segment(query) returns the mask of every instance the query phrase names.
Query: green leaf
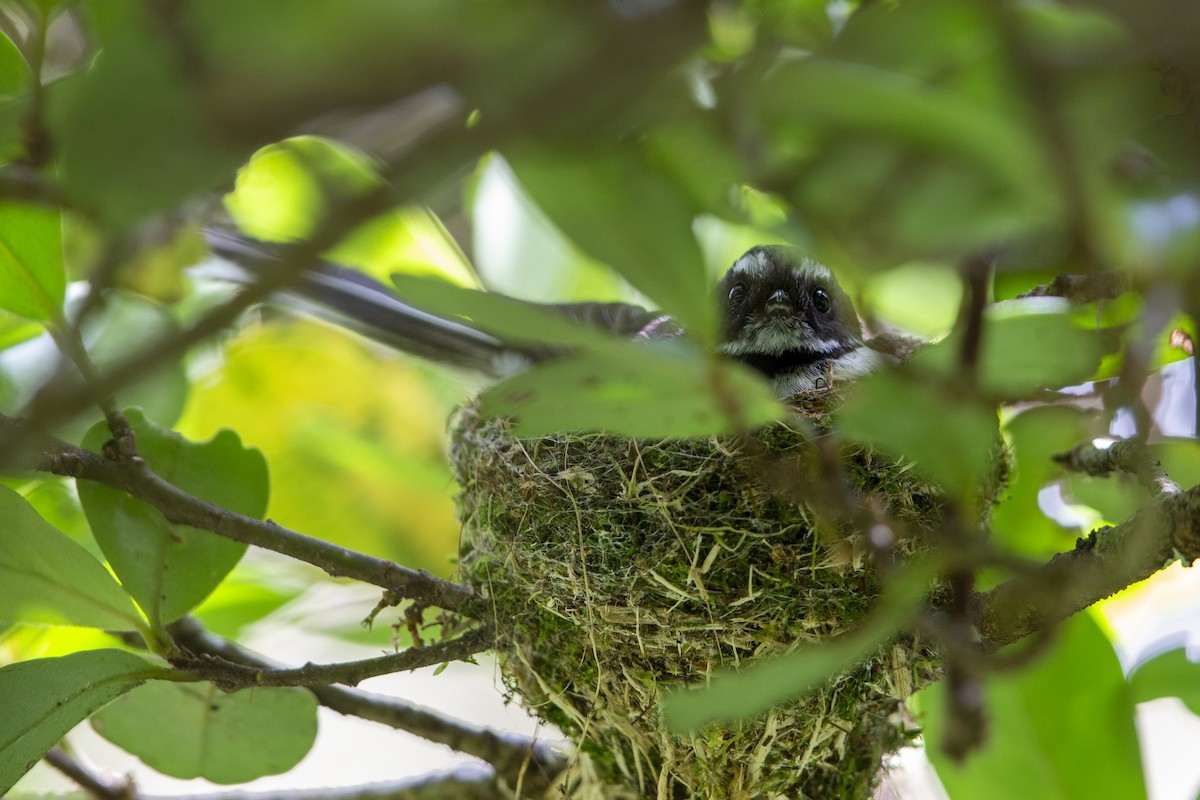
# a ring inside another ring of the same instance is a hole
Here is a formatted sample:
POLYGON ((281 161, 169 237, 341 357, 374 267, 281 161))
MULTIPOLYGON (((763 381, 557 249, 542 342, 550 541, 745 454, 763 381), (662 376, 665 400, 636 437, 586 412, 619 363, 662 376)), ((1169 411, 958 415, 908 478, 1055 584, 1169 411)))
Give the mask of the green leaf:
POLYGON ((840 131, 867 131, 935 152, 959 155, 1020 194, 1031 191, 1029 168, 1043 162, 1031 138, 1020 126, 1020 121, 985 104, 894 72, 859 64, 810 58, 777 69, 763 82, 761 99, 772 123, 811 125, 818 122, 840 131))
POLYGON ((28 64, 20 50, 5 33, 0 33, 0 95, 9 95, 18 93, 28 88, 31 74, 28 64))
POLYGON ((1176 438, 1164 440, 1149 446, 1151 454, 1160 461, 1163 468, 1170 477, 1182 486, 1191 486, 1200 485, 1200 448, 1197 448, 1195 438, 1176 438))
POLYGON ((139 757, 145 764, 169 776, 184 779, 201 777, 219 784, 234 784, 288 771, 304 757, 314 742, 317 729, 316 699, 304 689, 261 687, 226 694, 209 683, 183 684, 158 681, 143 685, 108 706, 91 720, 94 728, 106 739, 139 757))
MULTIPOLYGON (((208 596, 240 559, 247 545, 205 531, 169 524, 159 511, 115 489, 89 482, 78 483, 81 502, 95 536, 117 576, 154 623, 166 623, 182 616, 208 596)), ((138 453, 159 476, 197 497, 237 513, 260 519, 265 512, 268 492, 267 464, 259 450, 244 447, 235 432, 223 430, 206 442, 191 442, 148 421, 139 409, 125 412, 136 435, 138 453)), ((98 451, 110 435, 106 425, 96 425, 85 438, 85 447, 98 451)))
POLYGON ((1071 545, 1077 533, 1065 531, 1041 511, 1038 494, 1052 481, 1063 475, 1063 468, 1050 459, 1053 454, 1068 450, 1083 439, 1086 433, 1086 415, 1078 409, 1061 405, 1032 407, 1007 420, 1005 426, 1015 457, 1015 478, 1008 486, 1004 499, 992 512, 992 533, 996 540, 1015 553, 1033 558, 1046 559, 1071 545))
MULTIPOLYGON (((106 296, 105 308, 85 322, 82 334, 85 345, 93 361, 100 370, 118 364, 144 349, 148 341, 166 340, 179 332, 179 323, 166 308, 143 297, 125 292, 110 292, 106 296)), ((159 368, 145 372, 143 377, 120 390, 117 395, 118 404, 141 407, 146 415, 164 425, 171 425, 177 420, 187 399, 189 385, 183 360, 172 360, 159 368)))
POLYGON ((872 614, 859 629, 821 644, 803 645, 788 654, 754 664, 738 672, 729 671, 715 675, 704 689, 674 689, 664 698, 664 713, 668 726, 678 732, 690 731, 717 720, 735 720, 763 712, 773 706, 804 694, 818 687, 831 676, 850 668, 867 657, 910 620, 923 604, 932 574, 927 565, 913 565, 908 571, 893 579, 872 614))
MULTIPOLYGON (((179 324, 171 314, 161 306, 142 297, 124 292, 106 292, 104 307, 94 312, 85 320, 82 332, 83 342, 93 362, 101 372, 144 349, 147 342, 169 338, 178 332, 179 324)), ((7 350, 0 350, 0 398, 5 408, 14 411, 30 401, 43 384, 53 376, 59 364, 58 347, 52 336, 43 329, 37 338, 7 350)), ((190 387, 182 360, 172 360, 148 371, 130 385, 122 387, 117 394, 118 404, 142 406, 150 416, 167 424, 173 423, 182 411, 190 387)), ((59 428, 56 435, 76 443, 95 419, 95 413, 88 413, 59 428)), ((78 304, 73 300, 67 302, 67 317, 71 317, 78 304)))
POLYGON ((969 506, 974 505, 998 445, 996 410, 977 401, 954 396, 950 390, 934 383, 889 371, 873 374, 853 385, 848 400, 838 415, 839 427, 847 438, 876 445, 895 456, 913 460, 928 477, 948 490, 969 506))
POLYGON ((63 260, 61 215, 57 210, 13 202, 0 202, 0 307, 30 318, 44 321, 53 320, 61 314, 66 282, 63 260))
POLYGON ((4 794, 68 732, 97 709, 161 671, 143 659, 120 650, 105 649, 80 652, 62 657, 30 660, 0 668, 0 706, 5 710, 0 716, 0 795, 4 794))
POLYGON ((1129 678, 1134 702, 1144 702, 1162 697, 1178 697, 1192 713, 1200 715, 1200 664, 1188 659, 1186 649, 1177 648, 1160 654, 1137 665, 1129 678))
POLYGON ((286 241, 308 238, 332 205, 360 194, 376 185, 379 179, 367 158, 360 153, 330 140, 312 136, 299 136, 262 148, 238 171, 234 190, 225 196, 224 205, 239 226, 255 238, 266 241, 286 241))
POLYGON ((541 301, 554 300, 632 301, 632 290, 618 274, 586 255, 549 221, 521 186, 507 162, 497 152, 482 158, 468 193, 472 224, 473 260, 480 277, 490 289, 518 298, 541 301))
MULTIPOLYGON (((1118 338, 1111 332, 1085 329, 1073 320, 1067 302, 1054 298, 1030 298, 999 303, 989 307, 985 313, 979 362, 979 382, 985 390, 1007 399, 1017 399, 1028 396, 1040 388, 1058 388, 1082 382, 1093 377, 1104 355, 1116 348, 1118 338)), ((957 368, 961 334, 957 332, 937 345, 923 349, 914 359, 914 365, 921 369, 933 369, 947 373, 957 368)))
POLYGON ((586 153, 525 149, 504 152, 523 186, 555 224, 587 253, 606 263, 678 320, 699 340, 712 340, 716 335, 716 306, 710 294, 701 253, 691 228, 699 209, 684 190, 642 152, 626 148, 586 153))
POLYGON ((937 746, 946 730, 946 688, 940 683, 919 692, 912 704, 918 708, 929 746, 927 752, 951 797, 976 799, 1087 800, 1103 797, 1136 799, 1146 797, 1139 746, 1134 721, 1134 702, 1113 649, 1097 624, 1088 614, 1080 614, 1062 624, 1053 653, 1018 673, 989 677, 985 690, 985 707, 990 723, 989 739, 983 750, 971 754, 962 766, 955 765, 937 746))
POLYGON ((92 23, 89 30, 102 46, 92 68, 47 86, 47 114, 62 168, 62 182, 71 197, 114 226, 173 205, 194 192, 222 184, 243 157, 213 124, 213 112, 198 83, 183 74, 185 59, 147 7, 133 0, 99 0, 87 4, 92 23))
POLYGON ((482 407, 484 414, 509 417, 515 420, 516 435, 534 436, 569 430, 604 431, 632 437, 657 438, 702 436, 749 428, 779 418, 782 409, 763 380, 740 365, 699 352, 695 347, 679 342, 628 342, 583 352, 546 362, 496 385, 483 394, 482 407))
POLYGON ((40 517, 24 498, 9 488, 0 486, 0 622, 94 627, 109 630, 135 630, 145 625, 130 597, 116 582, 99 561, 78 544, 40 517))

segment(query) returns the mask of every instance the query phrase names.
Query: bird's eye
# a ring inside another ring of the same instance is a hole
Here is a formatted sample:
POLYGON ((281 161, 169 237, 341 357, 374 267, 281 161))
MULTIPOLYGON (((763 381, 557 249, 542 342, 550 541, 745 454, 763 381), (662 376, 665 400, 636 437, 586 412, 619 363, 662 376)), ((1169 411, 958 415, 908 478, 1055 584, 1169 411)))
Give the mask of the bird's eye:
POLYGON ((813 292, 812 297, 814 305, 819 313, 826 314, 832 309, 832 302, 828 293, 822 288, 817 287, 813 292))
POLYGON ((745 285, 739 282, 733 285, 729 292, 728 298, 731 304, 735 304, 741 302, 745 294, 745 285))

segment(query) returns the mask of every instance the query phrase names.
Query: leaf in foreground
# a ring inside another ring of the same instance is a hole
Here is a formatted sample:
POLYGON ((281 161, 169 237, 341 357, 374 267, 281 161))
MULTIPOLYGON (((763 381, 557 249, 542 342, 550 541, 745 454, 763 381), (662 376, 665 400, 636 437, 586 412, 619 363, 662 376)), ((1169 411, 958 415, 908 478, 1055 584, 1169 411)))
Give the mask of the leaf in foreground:
POLYGON ((1140 751, 1134 721, 1133 697, 1111 645, 1095 621, 1085 612, 1062 624, 1056 647, 1048 657, 1015 674, 990 678, 985 690, 985 707, 989 722, 988 743, 959 767, 940 751, 939 743, 946 728, 946 692, 940 683, 923 690, 913 699, 925 730, 927 752, 951 797, 984 800, 1020 797, 1041 800, 1088 800, 1101 797, 1137 799, 1146 797, 1140 751))
POLYGON ((135 630, 145 625, 130 597, 117 583, 99 561, 78 544, 42 518, 25 499, 13 490, 0 486, 0 622, 70 625, 115 630, 135 630))
MULTIPOLYGON (((180 617, 208 596, 240 559, 247 545, 190 527, 170 525, 160 511, 122 492, 94 483, 79 483, 80 500, 98 542, 120 580, 154 622, 168 622, 180 617)), ((139 454, 157 474, 176 486, 204 500, 243 515, 261 518, 266 509, 268 484, 266 462, 259 450, 244 447, 236 434, 225 429, 206 442, 191 442, 148 421, 138 409, 130 409, 126 415, 136 435, 139 454)), ((98 450, 111 435, 103 422, 92 429, 83 442, 89 449, 98 450)))
POLYGON ((1178 697, 1192 713, 1200 715, 1200 663, 1188 660, 1186 648, 1176 648, 1160 654, 1139 664, 1130 677, 1135 702, 1143 702, 1163 697, 1178 697))
POLYGON ((160 671, 144 659, 120 650, 105 649, 86 651, 56 658, 35 659, 0 668, 0 776, 0 795, 4 794, 68 732, 95 711, 160 671))
POLYGON ((783 412, 766 383, 740 365, 706 356, 698 350, 678 342, 642 343, 628 342, 556 359, 495 385, 483 395, 483 413, 514 418, 516 435, 535 436, 570 430, 603 431, 632 437, 659 438, 702 436, 745 429, 777 419, 783 412))
POLYGON ((288 771, 300 761, 313 745, 317 729, 316 700, 310 692, 297 688, 261 687, 227 694, 209 683, 182 684, 159 681, 145 684, 105 708, 91 720, 94 728, 106 739, 139 757, 143 762, 162 773, 181 779, 202 777, 219 784, 239 783, 288 771))

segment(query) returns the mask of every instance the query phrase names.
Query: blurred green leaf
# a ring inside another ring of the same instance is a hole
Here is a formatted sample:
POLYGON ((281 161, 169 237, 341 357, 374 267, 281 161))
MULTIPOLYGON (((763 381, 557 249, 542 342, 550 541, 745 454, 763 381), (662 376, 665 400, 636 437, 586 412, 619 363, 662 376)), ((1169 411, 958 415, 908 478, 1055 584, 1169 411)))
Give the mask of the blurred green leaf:
POLYGON ((1014 476, 1008 487, 1003 501, 992 511, 991 532, 1002 545, 1016 553, 1034 558, 1046 558, 1070 546, 1078 534, 1073 530, 1065 530, 1041 511, 1038 494, 1053 481, 1063 475, 1062 466, 1050 460, 1053 454, 1067 451, 1082 440, 1086 432, 1086 415, 1078 409, 1062 405, 1029 408, 1007 420, 1004 426, 1015 456, 1014 476))
POLYGON ((642 151, 628 147, 600 152, 568 152, 529 148, 504 151, 522 184, 550 219, 586 252, 612 267, 662 308, 677 318, 698 340, 712 340, 716 333, 716 308, 709 291, 702 257, 691 227, 699 210, 685 191, 642 151))
POLYGON ((0 350, 4 350, 35 338, 45 330, 42 325, 15 314, 0 311, 0 350))
MULTIPOLYGON (((81 334, 85 346, 93 362, 101 371, 145 349, 148 342, 164 339, 178 334, 179 325, 164 307, 142 297, 124 292, 112 291, 105 294, 106 303, 85 320, 81 334)), ((49 333, 43 334, 0 351, 0 405, 10 413, 17 413, 59 369, 61 357, 57 345, 49 333)), ((184 363, 169 361, 153 369, 146 370, 140 378, 119 390, 117 394, 118 403, 140 406, 164 424, 173 424, 182 411, 189 389, 184 363)), ((78 419, 66 424, 56 432, 61 438, 76 442, 95 419, 95 412, 87 411, 78 419)), ((67 317, 71 317, 79 296, 68 301, 67 317)))
POLYGON ((355 267, 385 283, 391 274, 398 273, 439 277, 460 286, 478 288, 479 281, 471 265, 450 234, 435 214, 427 208, 410 207, 399 209, 380 215, 358 227, 340 242, 326 256, 334 262, 355 267))
POLYGON ((286 241, 307 239, 331 208, 377 186, 380 180, 368 158, 357 151, 328 139, 312 136, 299 136, 262 148, 238 171, 234 189, 224 197, 224 205, 240 228, 255 238, 265 241, 286 241))
MULTIPOLYGON (((1079 326, 1068 312, 1067 302, 1054 298, 1031 298, 995 304, 985 311, 978 367, 979 384, 987 391, 1007 399, 1017 399, 1028 396, 1041 388, 1060 388, 1088 380, 1096 373, 1103 355, 1115 349, 1118 341, 1114 332, 1091 330, 1079 326)), ((914 366, 950 374, 957 368, 962 334, 957 331, 940 344, 922 349, 914 358, 914 366)))
POLYGON ((25 499, 10 489, 0 486, 0 622, 80 626, 127 631, 142 628, 144 624, 129 595, 117 584, 99 561, 60 531, 41 518, 25 499))
POLYGON ((1146 794, 1131 693, 1112 647, 1094 620, 1084 612, 1062 623, 1053 653, 1015 674, 990 676, 986 685, 984 707, 990 723, 989 739, 982 750, 969 755, 964 765, 956 765, 938 747, 946 731, 946 689, 941 683, 920 691, 913 699, 930 746, 926 750, 951 798, 1008 800, 1017 797, 1033 800, 1090 800, 1101 797, 1144 799, 1146 794))
POLYGON ((852 386, 848 400, 838 415, 839 427, 848 439, 876 445, 892 455, 912 460, 931 479, 941 485, 969 507, 977 506, 979 493, 998 448, 998 425, 995 410, 979 401, 958 397, 937 384, 888 371, 871 375, 852 386))
MULTIPOLYGON (((758 4, 758 11, 762 18, 760 29, 797 47, 814 50, 828 44, 834 35, 834 28, 830 18, 839 13, 824 0, 767 0, 758 4)), ((845 13, 855 13, 847 9, 845 13)))
POLYGON ((155 19, 150 8, 134 0, 95 0, 86 4, 101 50, 93 66, 85 73, 72 75, 47 87, 47 114, 62 169, 62 184, 71 196, 111 225, 124 225, 148 213, 163 210, 195 192, 219 186, 242 158, 236 148, 216 129, 200 87, 185 74, 177 43, 155 19))
POLYGON ((239 783, 288 771, 306 755, 315 739, 317 729, 316 700, 308 690, 291 687, 262 687, 226 693, 209 683, 183 684, 158 680, 142 685, 109 705, 92 718, 92 725, 104 738, 133 754, 160 773, 183 779, 202 777, 219 784, 239 783))
POLYGON ((1020 127, 1020 122, 980 102, 914 80, 910 77, 865 65, 811 58, 778 68, 762 85, 761 98, 769 123, 811 125, 818 122, 844 132, 856 131, 882 135, 937 153, 960 157, 1021 196, 1031 193, 1036 185, 1031 183, 1027 170, 1042 160, 1029 134, 1020 127))
POLYGON ((28 89, 31 75, 29 66, 19 49, 6 34, 0 31, 0 95, 8 95, 15 94, 28 89))
POLYGON ((62 249, 62 217, 57 210, 14 202, 0 202, 0 307, 30 318, 43 321, 55 320, 61 315, 66 283, 62 249))
POLYGON ((1129 677, 1134 702, 1144 702, 1162 697, 1178 697, 1192 713, 1200 715, 1200 665, 1188 659, 1186 648, 1176 648, 1139 663, 1129 677))
POLYGON ((1065 496, 1070 500, 1096 510, 1106 522, 1116 523, 1130 516, 1152 498, 1149 491, 1139 484, 1134 476, 1118 472, 1106 477, 1095 477, 1077 474, 1067 475, 1065 496))
POLYGON ((0 704, 5 710, 0 716, 0 795, 5 794, 22 775, 30 769, 68 732, 97 709, 136 686, 160 670, 137 656, 118 650, 93 650, 55 658, 34 659, 0 668, 0 704))
MULTIPOLYGON (((122 292, 109 292, 104 309, 90 317, 83 326, 82 337, 89 354, 100 371, 117 364, 146 348, 148 342, 164 340, 178 334, 180 326, 165 307, 139 296, 122 292)), ((166 426, 173 425, 183 410, 189 388, 184 364, 179 361, 169 361, 159 368, 146 371, 143 377, 123 388, 117 394, 118 403, 141 407, 147 416, 166 426)))
POLYGON ((789 699, 802 695, 819 686, 831 676, 848 669, 868 656, 912 619, 924 602, 932 574, 928 564, 910 564, 907 570, 894 576, 871 614, 859 629, 823 643, 798 646, 790 653, 753 664, 738 672, 727 671, 713 676, 704 689, 675 689, 664 698, 664 714, 669 727, 678 732, 690 731, 717 720, 731 721, 755 715, 789 699))
POLYGON ((733 202, 739 186, 744 180, 732 145, 718 133, 719 120, 710 115, 678 113, 647 132, 644 145, 648 162, 659 169, 687 194, 697 213, 703 212, 731 218, 740 216, 733 202))
POLYGON ((631 288, 617 273, 584 254, 552 224, 520 185, 509 165, 499 153, 492 153, 482 159, 468 192, 474 262, 481 278, 489 288, 517 298, 546 302, 578 300, 607 301, 628 301, 632 299, 631 288))
MULTIPOLYGON (((165 624, 185 614, 209 595, 239 560, 247 546, 209 532, 168 523, 161 512, 120 491, 92 482, 79 482, 80 499, 96 539, 121 582, 155 624, 165 624)), ((236 433, 225 429, 205 443, 190 442, 146 419, 140 409, 130 409, 125 413, 136 435, 138 453, 159 476, 187 492, 236 513, 261 519, 266 509, 268 490, 267 465, 259 450, 244 447, 236 433)), ((98 452, 111 435, 104 423, 96 425, 85 437, 84 446, 98 452)))
POLYGON ((483 393, 482 408, 485 414, 513 418, 517 436, 534 436, 569 430, 603 431, 632 437, 659 438, 702 436, 750 428, 778 418, 783 410, 764 381, 743 366, 705 354, 682 342, 624 342, 554 359, 499 383, 483 393))
POLYGON ((1182 486, 1189 487, 1200 485, 1200 451, 1194 439, 1168 439, 1149 446, 1151 454, 1160 461, 1163 468, 1170 477, 1182 486))
POLYGON ((945 333, 953 327, 961 307, 962 281, 954 270, 946 265, 911 263, 895 269, 873 275, 866 288, 866 306, 875 315, 914 334, 925 337, 937 336, 945 333))
POLYGON ((543 308, 499 294, 463 288, 439 279, 414 275, 394 274, 391 279, 402 299, 417 307, 448 319, 469 322, 472 326, 505 340, 517 343, 569 346, 610 345, 618 341, 615 337, 596 327, 580 325, 543 308))
POLYGON ((303 590, 302 586, 278 580, 275 576, 252 570, 246 571, 244 562, 226 578, 216 588, 191 614, 209 631, 226 638, 236 638, 244 627, 260 620, 300 596, 303 590))

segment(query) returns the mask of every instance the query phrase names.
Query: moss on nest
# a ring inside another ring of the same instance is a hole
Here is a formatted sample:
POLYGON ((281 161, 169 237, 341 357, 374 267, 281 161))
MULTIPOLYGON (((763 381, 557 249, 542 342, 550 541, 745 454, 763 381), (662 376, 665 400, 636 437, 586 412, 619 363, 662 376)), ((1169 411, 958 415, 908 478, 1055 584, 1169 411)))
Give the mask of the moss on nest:
MULTIPOLYGON (((819 466, 813 442, 822 429, 823 409, 808 405, 792 422, 769 427, 750 440, 731 438, 647 442, 591 433, 516 440, 501 420, 484 420, 469 406, 454 421, 452 455, 461 485, 462 578, 491 601, 505 681, 535 715, 553 723, 578 742, 598 775, 569 790, 572 797, 741 798, 857 798, 869 796, 883 756, 911 739, 900 704, 913 688, 933 678, 934 667, 925 643, 905 635, 814 694, 740 723, 712 726, 693 735, 673 735, 663 726, 659 710, 661 688, 704 681, 712 672, 785 652, 799 643, 819 641, 856 627, 880 590, 860 535, 844 523, 822 520, 810 504, 771 487, 762 463, 785 463, 791 475, 816 485, 819 466)), ((906 465, 861 445, 841 453, 845 471, 856 493, 880 503, 912 532, 929 531, 941 524, 941 493, 906 465)), ((923 546, 913 536, 900 542, 901 552, 923 546)))

